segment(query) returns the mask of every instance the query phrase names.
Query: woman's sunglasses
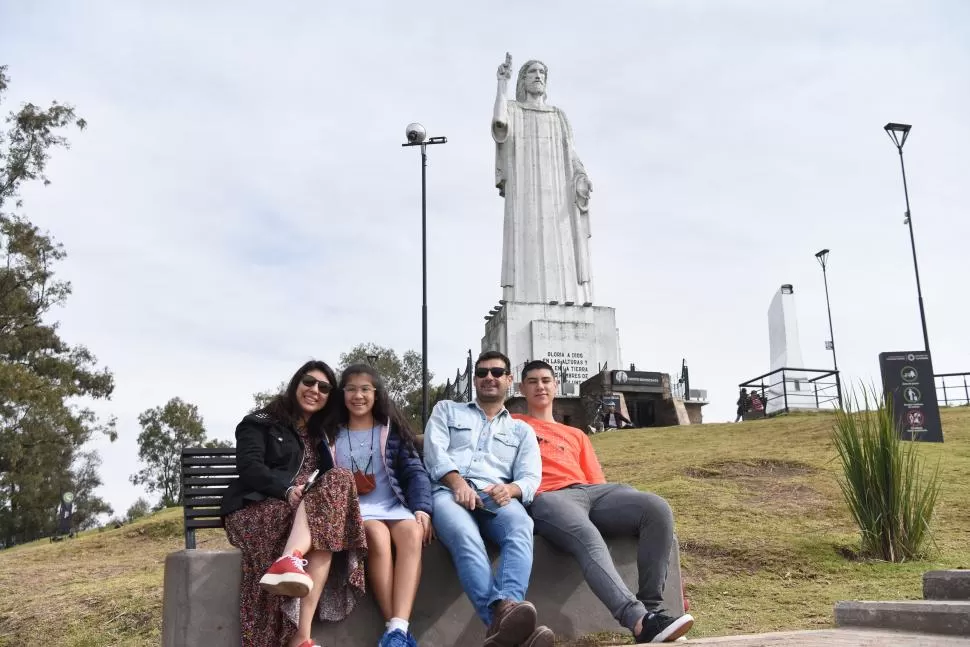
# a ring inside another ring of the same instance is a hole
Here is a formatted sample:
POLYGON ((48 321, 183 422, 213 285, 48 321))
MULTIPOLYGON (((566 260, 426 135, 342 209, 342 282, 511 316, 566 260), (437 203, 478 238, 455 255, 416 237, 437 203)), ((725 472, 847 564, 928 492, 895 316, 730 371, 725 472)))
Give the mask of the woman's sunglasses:
POLYGON ((311 388, 316 385, 320 393, 327 394, 333 389, 332 385, 328 382, 323 380, 319 380, 309 375, 304 375, 300 381, 303 385, 309 388, 311 388))
POLYGON ((490 374, 494 378, 499 378, 509 373, 509 371, 502 367, 492 367, 490 368, 477 368, 474 373, 477 378, 484 378, 490 374))

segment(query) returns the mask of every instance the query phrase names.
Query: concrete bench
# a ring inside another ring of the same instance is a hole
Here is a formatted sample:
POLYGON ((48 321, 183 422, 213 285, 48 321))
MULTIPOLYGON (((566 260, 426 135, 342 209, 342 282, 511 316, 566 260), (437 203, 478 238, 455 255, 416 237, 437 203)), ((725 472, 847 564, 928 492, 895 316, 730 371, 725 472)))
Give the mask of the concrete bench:
MULTIPOLYGON (((164 647, 236 647, 240 644, 239 607, 241 559, 238 551, 208 551, 195 549, 194 528, 222 526, 217 509, 210 508, 234 471, 234 456, 230 450, 183 450, 183 479, 187 549, 169 554, 165 563, 162 637, 164 647)), ((541 623, 549 625, 558 636, 569 639, 596 632, 623 631, 586 584, 575 559, 536 536, 528 599, 536 605, 541 623)), ((411 630, 422 647, 445 647, 481 644, 485 629, 464 593, 447 550, 437 540, 424 550, 422 576, 411 619, 411 630)), ((338 623, 315 622, 313 638, 325 646, 377 644, 384 622, 372 597, 368 594, 346 620, 338 623)), ((633 537, 607 540, 619 572, 631 590, 637 590, 636 541, 633 537)), ((670 555, 664 594, 666 610, 676 616, 684 612, 678 545, 675 540, 670 555)), ((493 564, 498 553, 492 551, 493 564)))
MULTIPOLYGON (((164 647, 236 647, 240 644, 239 595, 241 561, 239 551, 211 551, 187 549, 172 553, 166 558, 164 582, 163 641, 164 647)), ((540 620, 563 638, 575 638, 590 633, 623 630, 589 589, 574 559, 553 547, 540 537, 536 537, 533 568, 528 595, 537 608, 540 620)), ((482 644, 485 629, 462 590, 449 555, 437 540, 424 551, 422 577, 411 621, 411 630, 422 647, 445 647, 482 644)), ((375 645, 383 629, 383 619, 373 597, 366 595, 347 619, 338 623, 316 621, 312 637, 322 645, 375 645)), ((637 586, 636 541, 632 538, 609 540, 610 550, 625 582, 635 591, 637 586)), ((670 558, 670 566, 664 592, 666 609, 677 615, 684 613, 678 549, 675 541, 670 558)))

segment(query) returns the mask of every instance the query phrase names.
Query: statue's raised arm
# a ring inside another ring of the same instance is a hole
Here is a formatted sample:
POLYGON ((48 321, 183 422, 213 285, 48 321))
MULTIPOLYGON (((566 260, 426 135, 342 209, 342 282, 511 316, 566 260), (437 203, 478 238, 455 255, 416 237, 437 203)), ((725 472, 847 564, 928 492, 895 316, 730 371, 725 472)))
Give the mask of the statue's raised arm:
POLYGON ((508 85, 512 72, 512 59, 511 54, 507 52, 504 62, 498 67, 497 74, 497 89, 493 115, 492 130, 494 139, 499 143, 504 142, 508 135, 508 109, 507 107, 508 85))

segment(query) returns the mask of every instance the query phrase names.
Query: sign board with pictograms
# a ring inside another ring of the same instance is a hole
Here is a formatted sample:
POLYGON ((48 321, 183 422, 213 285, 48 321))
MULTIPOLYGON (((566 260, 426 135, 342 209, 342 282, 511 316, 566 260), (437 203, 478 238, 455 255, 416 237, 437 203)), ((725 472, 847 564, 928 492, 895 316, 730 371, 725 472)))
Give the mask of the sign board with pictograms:
POLYGON ((879 354, 879 360, 884 392, 887 400, 891 401, 901 436, 905 440, 911 440, 931 442, 943 442, 943 437, 931 359, 928 353, 920 351, 888 352, 879 354))

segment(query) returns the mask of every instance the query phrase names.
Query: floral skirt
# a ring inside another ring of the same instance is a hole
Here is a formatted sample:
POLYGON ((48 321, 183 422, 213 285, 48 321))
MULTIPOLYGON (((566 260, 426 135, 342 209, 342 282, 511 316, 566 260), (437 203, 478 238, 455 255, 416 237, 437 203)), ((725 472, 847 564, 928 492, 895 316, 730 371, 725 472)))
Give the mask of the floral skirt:
MULTIPOLYGON (((300 599, 271 595, 261 589, 258 581, 276 559, 280 557, 287 542, 295 511, 285 500, 269 498, 252 504, 225 517, 225 527, 229 542, 242 552, 242 575, 240 597, 240 616, 243 647, 282 647, 292 637, 299 622, 300 599)), ((337 468, 327 471, 303 498, 311 533, 312 550, 332 551, 333 559, 326 583, 318 605, 318 614, 321 620, 338 621, 347 616, 365 591, 364 559, 367 551, 366 537, 360 514, 357 492, 351 472, 337 468)))

